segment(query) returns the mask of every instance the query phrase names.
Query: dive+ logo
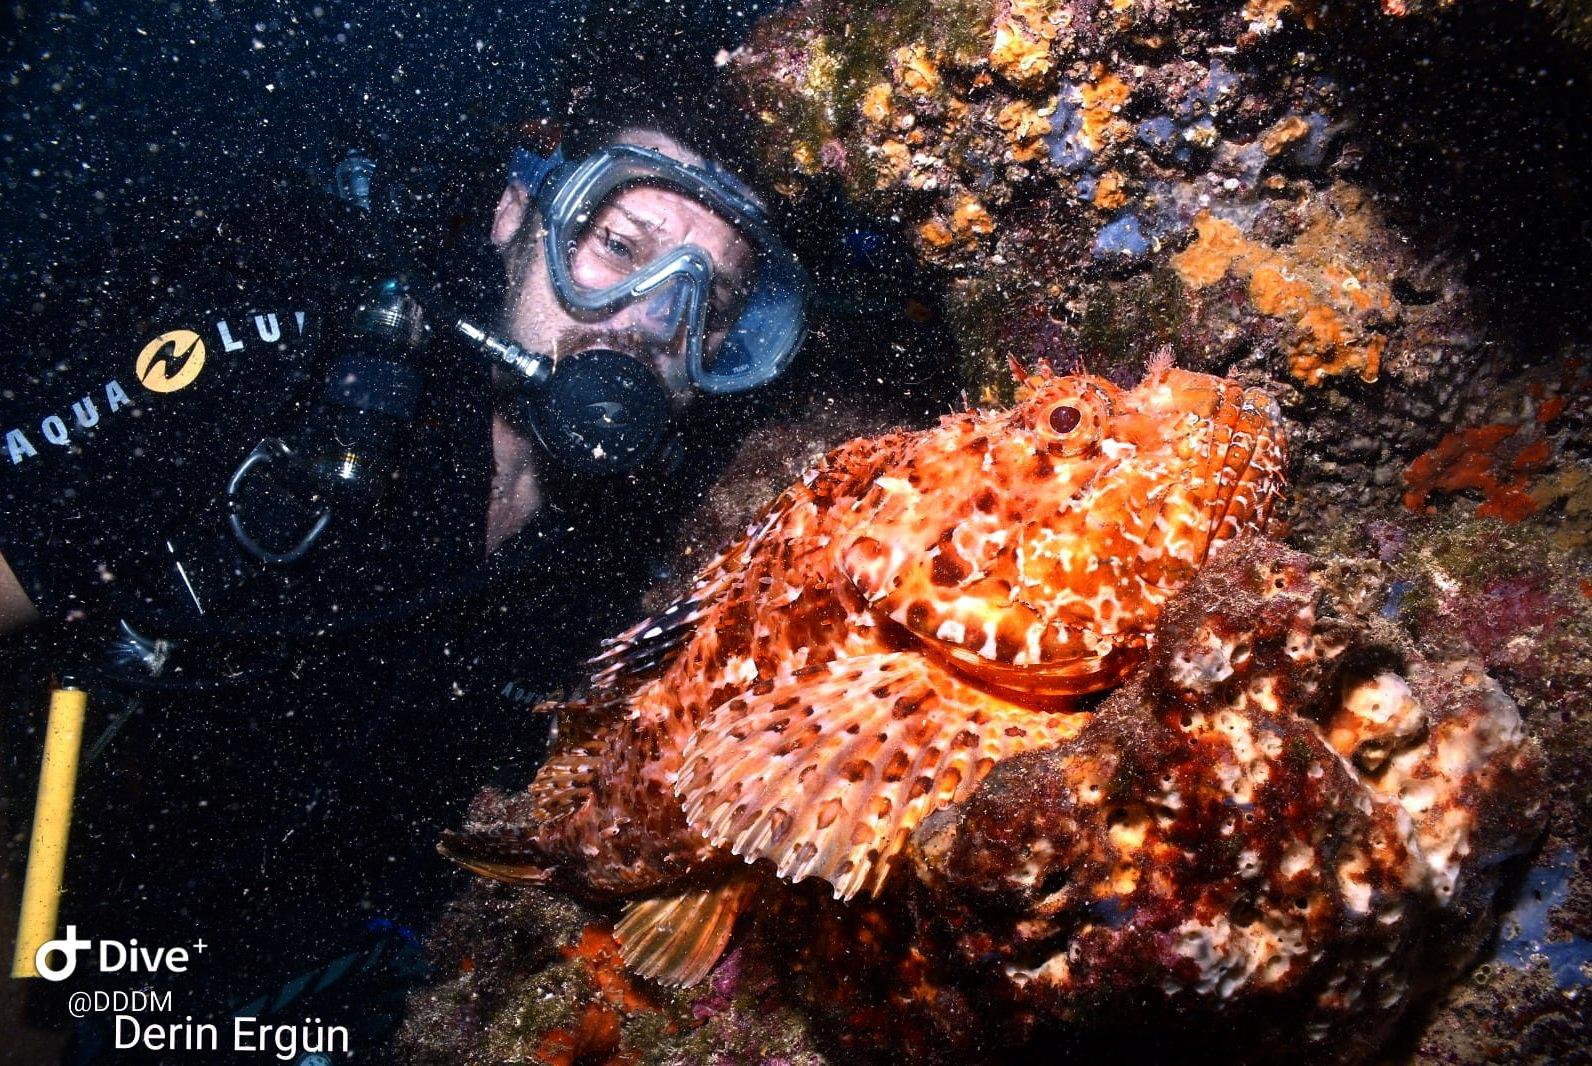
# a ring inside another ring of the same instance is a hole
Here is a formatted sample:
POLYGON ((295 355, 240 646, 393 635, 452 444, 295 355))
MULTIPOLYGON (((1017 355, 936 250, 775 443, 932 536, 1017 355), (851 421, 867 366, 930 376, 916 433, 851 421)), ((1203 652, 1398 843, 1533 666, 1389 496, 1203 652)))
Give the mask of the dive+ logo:
MULTIPOLYGON (((137 938, 124 942, 113 940, 97 941, 98 972, 154 973, 162 971, 181 974, 186 972, 190 961, 190 950, 184 947, 168 948, 140 947, 137 938)), ((36 950, 34 962, 39 975, 52 982, 65 981, 76 971, 80 953, 94 950, 97 942, 77 937, 76 925, 67 925, 66 937, 47 941, 36 950), (51 959, 60 955, 64 961, 54 965, 51 959)), ((202 954, 207 946, 202 939, 193 945, 193 954, 202 954)))
POLYGON ((200 335, 192 330, 177 329, 152 339, 138 355, 134 370, 140 382, 154 393, 170 393, 185 388, 197 378, 205 363, 206 347, 200 335))

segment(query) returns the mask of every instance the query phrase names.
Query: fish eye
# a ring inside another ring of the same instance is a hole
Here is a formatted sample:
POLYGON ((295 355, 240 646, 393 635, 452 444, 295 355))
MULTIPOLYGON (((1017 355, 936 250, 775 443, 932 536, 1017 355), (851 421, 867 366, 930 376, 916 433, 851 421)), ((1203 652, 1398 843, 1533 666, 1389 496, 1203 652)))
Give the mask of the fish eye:
POLYGON ((1063 435, 1070 433, 1079 425, 1082 419, 1081 413, 1077 407, 1069 405, 1059 405, 1049 410, 1048 421, 1051 429, 1057 433, 1063 435))

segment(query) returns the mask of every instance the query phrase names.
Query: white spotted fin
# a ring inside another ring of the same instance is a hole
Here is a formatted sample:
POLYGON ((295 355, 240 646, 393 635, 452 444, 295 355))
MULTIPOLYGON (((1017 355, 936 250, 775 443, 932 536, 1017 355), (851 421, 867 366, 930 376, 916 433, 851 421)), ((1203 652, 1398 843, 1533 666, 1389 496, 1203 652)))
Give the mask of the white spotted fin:
POLYGON ((796 881, 813 875, 829 881, 837 899, 848 899, 864 888, 877 895, 913 829, 933 810, 966 797, 997 761, 1021 752, 1056 745, 1078 731, 1087 716, 1033 711, 975 690, 919 654, 889 653, 842 659, 763 682, 710 713, 685 749, 683 770, 675 786, 691 826, 714 844, 745 858, 770 860, 781 878, 796 881))
POLYGON ((712 559, 701 572, 691 588, 662 610, 603 643, 602 650, 587 662, 592 669, 591 684, 594 690, 633 688, 667 669, 679 651, 695 632, 697 624, 744 573, 760 544, 798 504, 810 504, 809 485, 800 482, 774 500, 755 524, 749 526, 742 537, 712 559))

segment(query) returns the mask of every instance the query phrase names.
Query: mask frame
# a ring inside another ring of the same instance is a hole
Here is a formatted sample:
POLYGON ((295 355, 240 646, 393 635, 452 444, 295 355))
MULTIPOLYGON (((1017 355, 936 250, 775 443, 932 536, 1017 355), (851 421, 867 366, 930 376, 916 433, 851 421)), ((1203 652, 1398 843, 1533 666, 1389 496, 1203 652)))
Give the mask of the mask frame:
POLYGON ((527 189, 543 218, 544 248, 550 282, 557 298, 571 313, 587 317, 605 316, 673 285, 679 288, 678 320, 685 326, 685 352, 691 385, 707 394, 733 394, 756 388, 777 378, 793 359, 806 335, 806 305, 811 286, 809 275, 772 230, 761 202, 737 177, 712 162, 700 166, 688 165, 653 149, 623 144, 601 148, 576 164, 567 163, 560 148, 544 156, 519 148, 509 168, 509 178, 527 189), (757 253, 757 269, 745 301, 716 354, 705 352, 707 307, 711 296, 712 259, 701 247, 681 244, 612 285, 595 289, 578 283, 571 272, 570 248, 601 203, 624 187, 643 183, 671 189, 696 200, 735 227, 757 253))

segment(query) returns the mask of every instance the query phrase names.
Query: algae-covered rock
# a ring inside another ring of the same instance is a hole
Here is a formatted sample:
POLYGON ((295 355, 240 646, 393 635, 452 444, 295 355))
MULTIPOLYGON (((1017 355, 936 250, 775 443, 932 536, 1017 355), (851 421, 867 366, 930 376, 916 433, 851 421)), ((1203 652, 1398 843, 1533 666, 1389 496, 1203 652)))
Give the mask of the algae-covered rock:
POLYGON ((438 981, 411 996, 408 1015, 393 1052, 415 1066, 512 1063, 559 1064, 624 1062, 642 1066, 684 1066, 765 1063, 783 1066, 823 1066, 807 1017, 780 1001, 770 957, 739 950, 724 958, 707 981, 691 990, 667 990, 625 972, 607 916, 598 914, 557 893, 482 881, 472 885, 455 903, 430 940, 438 981))
POLYGON ((1314 533, 1373 504, 1398 505, 1398 470, 1440 438, 1515 363, 1550 356, 1497 324, 1577 320, 1574 301, 1592 257, 1575 235, 1592 218, 1570 175, 1587 152, 1585 54, 1552 36, 1526 5, 1297 4, 1284 0, 1177 5, 1116 0, 862 4, 849 0, 803 0, 764 20, 729 66, 766 129, 762 154, 772 183, 792 196, 829 184, 910 235, 918 257, 942 271, 947 316, 964 348, 963 373, 975 398, 998 399, 1010 389, 1009 359, 1132 377, 1164 345, 1188 368, 1263 376, 1282 382, 1297 448, 1297 523, 1314 533))

